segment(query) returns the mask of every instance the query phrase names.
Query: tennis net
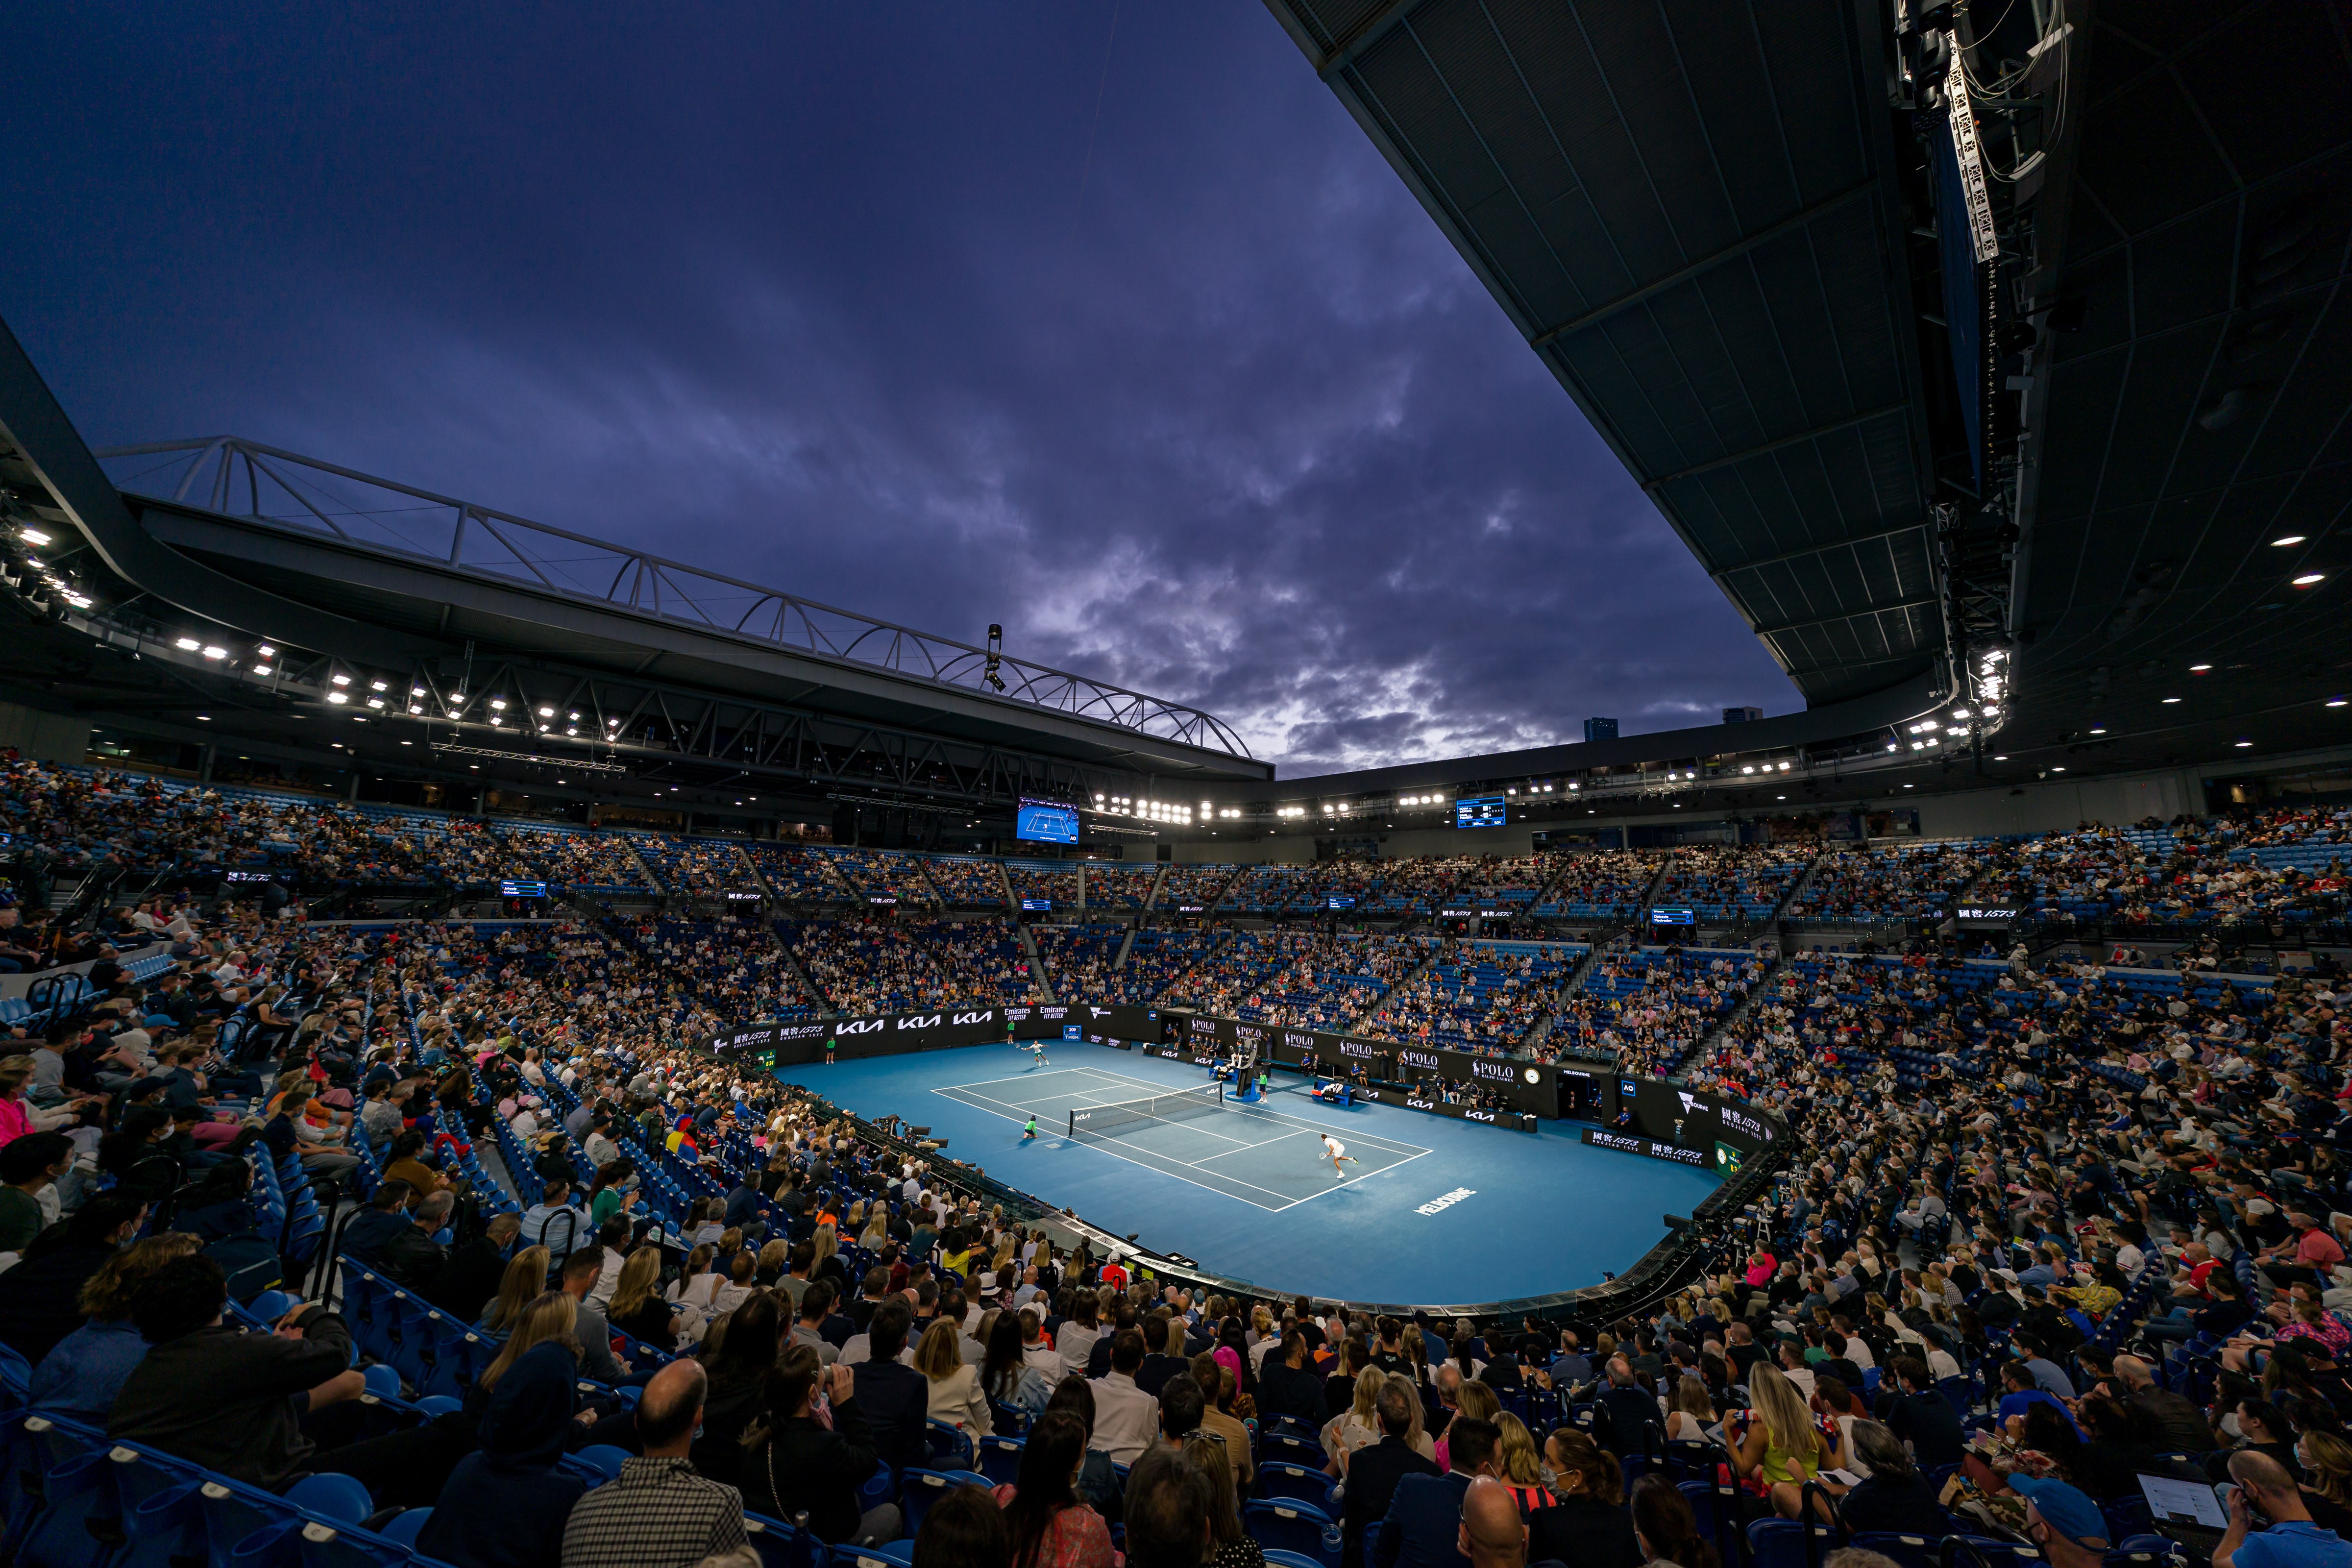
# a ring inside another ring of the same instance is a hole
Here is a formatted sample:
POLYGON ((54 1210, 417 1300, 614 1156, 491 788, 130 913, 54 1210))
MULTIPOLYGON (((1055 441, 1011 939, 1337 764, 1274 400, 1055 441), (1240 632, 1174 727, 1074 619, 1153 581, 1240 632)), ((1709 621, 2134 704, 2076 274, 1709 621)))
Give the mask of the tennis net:
POLYGON ((1068 1133, 1074 1139, 1144 1122, 1171 1122, 1197 1118, 1221 1109, 1225 1086, 1220 1080, 1202 1089, 1160 1095, 1139 1100, 1073 1110, 1069 1114, 1068 1133))

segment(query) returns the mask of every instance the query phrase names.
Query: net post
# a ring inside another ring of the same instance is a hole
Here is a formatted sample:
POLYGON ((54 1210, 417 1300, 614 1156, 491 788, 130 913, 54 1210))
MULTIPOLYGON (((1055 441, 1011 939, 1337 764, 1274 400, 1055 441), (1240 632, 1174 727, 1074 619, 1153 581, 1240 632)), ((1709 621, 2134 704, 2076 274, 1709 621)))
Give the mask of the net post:
POLYGON ((1076 1111, 1074 1108, 1068 1114, 1067 1127, 1066 1136, 1071 1141, 1075 1142, 1076 1126, 1075 1128, 1076 1111))

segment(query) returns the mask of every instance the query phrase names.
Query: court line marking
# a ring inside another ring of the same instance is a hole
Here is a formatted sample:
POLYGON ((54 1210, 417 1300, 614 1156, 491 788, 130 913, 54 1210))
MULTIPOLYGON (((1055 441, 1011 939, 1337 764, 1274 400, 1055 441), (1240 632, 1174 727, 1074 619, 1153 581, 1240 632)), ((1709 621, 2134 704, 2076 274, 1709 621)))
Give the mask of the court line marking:
MULTIPOLYGON (((1433 1152, 1424 1147, 1401 1143, 1367 1133, 1357 1134, 1366 1146, 1384 1145, 1377 1152, 1404 1156, 1298 1198, 1225 1173, 1206 1170, 1204 1162, 1185 1161, 1108 1134, 1096 1134, 1086 1142, 1126 1163, 1275 1214, 1393 1169, 1433 1152), (1270 1205, 1166 1168, 1171 1165, 1181 1166, 1235 1185, 1288 1201, 1270 1205), (1117 1143, 1150 1156, 1150 1160, 1133 1158, 1109 1146, 1117 1143)), ((960 1085, 934 1087, 930 1091, 1021 1123, 1047 1113, 974 1091, 1003 1083, 1038 1084, 1043 1080, 1024 1074, 960 1085)), ((1227 1100, 1220 1103, 1238 1113, 1256 1112, 1252 1119, 1285 1124, 1285 1130, 1274 1138, 1238 1146, 1206 1157, 1213 1160, 1276 1143, 1304 1132, 1318 1133, 1328 1127, 1227 1100)), ((1066 1073, 1104 1080, 1104 1086, 1078 1092, 1090 1095, 1113 1092, 1113 1089, 1143 1089, 1160 1093, 1171 1092, 1166 1085, 1134 1079, 1090 1068, 1053 1068, 1050 1076, 1066 1073)), ((1079 1098, 1066 1091, 1045 1096, 1047 1101, 1079 1098)), ((1197 1128, 1195 1122, 1164 1123, 1197 1128)), ((1220 1134, 1211 1134, 1225 1142, 1235 1142, 1220 1134)), ((1093 1103, 1120 1103, 1115 1099, 1093 1103)))
MULTIPOLYGON (((1224 1109, 1244 1115, 1319 1133, 1326 1131, 1350 1131, 1368 1147, 1378 1147, 1381 1152, 1402 1154, 1409 1151, 1415 1156, 1432 1152, 1427 1148, 1331 1123, 1307 1121, 1256 1105, 1229 1098, 1222 1102, 1224 1109)), ((1075 1073, 1123 1088, 1151 1091, 1151 1095, 1183 1091, 1150 1080, 1139 1080, 1088 1067, 1053 1069, 1051 1076, 1075 1073)), ((1003 1083, 1036 1084, 1044 1080, 1022 1075, 948 1087, 973 1091, 1003 1083)), ((1077 1099, 1077 1093, 1065 1091, 1045 1096, 1049 1100, 1077 1099)), ((1084 1103, 1066 1109, 1087 1109, 1084 1103)), ((1116 1100, 1093 1103, 1119 1103, 1116 1100)))

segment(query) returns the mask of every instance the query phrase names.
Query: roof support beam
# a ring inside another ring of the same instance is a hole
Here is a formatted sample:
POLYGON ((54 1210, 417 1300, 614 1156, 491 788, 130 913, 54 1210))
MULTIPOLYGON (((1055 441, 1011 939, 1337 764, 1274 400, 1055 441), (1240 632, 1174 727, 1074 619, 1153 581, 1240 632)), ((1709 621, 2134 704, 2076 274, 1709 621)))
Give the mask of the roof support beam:
POLYGON ((1876 605, 1868 605, 1816 617, 1753 627, 1754 635, 1759 637, 1776 636, 1790 631, 1857 619, 1871 616, 1936 607, 1941 603, 1937 597, 1929 596, 1876 605))
POLYGON ((1718 583, 1734 574, 1801 559, 1840 549, 1878 542, 1927 530, 1930 524, 1924 521, 1896 527, 1809 545, 1715 570, 1709 574, 1718 583))
POLYGON ((1562 338, 1658 295, 1750 250, 1805 226, 1821 216, 1842 207, 1877 188, 1875 175, 1848 187, 1650 283, 1533 335, 1528 343, 1538 352, 1562 338))
POLYGON ((1890 404, 1835 420, 1643 481, 1643 490, 1654 492, 1664 486, 1778 450, 1822 437, 1878 419, 1908 413, 1908 404, 1890 404))
POLYGON ((1389 0, 1388 4, 1360 23, 1349 35, 1339 41, 1330 52, 1316 63, 1318 78, 1328 82, 1332 75, 1346 68, 1395 26, 1403 21, 1420 5, 1420 0, 1389 0))

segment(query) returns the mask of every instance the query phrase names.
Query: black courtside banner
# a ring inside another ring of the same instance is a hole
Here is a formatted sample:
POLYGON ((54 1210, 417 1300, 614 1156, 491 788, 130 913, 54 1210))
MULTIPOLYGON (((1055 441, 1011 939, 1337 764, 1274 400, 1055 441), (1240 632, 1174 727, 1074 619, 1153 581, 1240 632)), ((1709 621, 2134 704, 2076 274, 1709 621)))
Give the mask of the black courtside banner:
POLYGON ((829 1037, 839 1058, 849 1059, 1022 1039, 1065 1038, 1145 1047, 1155 1053, 1197 1063, 1252 1047, 1263 1059, 1295 1068, 1312 1056, 1319 1071, 1343 1079, 1360 1065, 1370 1080, 1475 1083, 1493 1087, 1508 1108, 1547 1119, 1567 1117, 1700 1154, 1702 1161, 1728 1175, 1747 1158, 1773 1149, 1784 1130, 1779 1121, 1740 1103, 1655 1079, 1316 1031, 1291 1029, 1131 1005, 1078 1005, 948 1008, 883 1016, 751 1025, 709 1039, 712 1053, 782 1068, 820 1060, 829 1037))
POLYGON ((881 1016, 757 1024, 711 1037, 709 1048, 719 1057, 748 1057, 768 1066, 794 1066, 823 1058, 826 1039, 834 1039, 837 1057, 851 1059, 1020 1039, 1076 1038, 1094 1042, 1158 1040, 1163 1027, 1157 1010, 1141 1006, 1043 1005, 956 1007, 881 1016))

